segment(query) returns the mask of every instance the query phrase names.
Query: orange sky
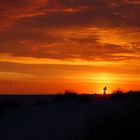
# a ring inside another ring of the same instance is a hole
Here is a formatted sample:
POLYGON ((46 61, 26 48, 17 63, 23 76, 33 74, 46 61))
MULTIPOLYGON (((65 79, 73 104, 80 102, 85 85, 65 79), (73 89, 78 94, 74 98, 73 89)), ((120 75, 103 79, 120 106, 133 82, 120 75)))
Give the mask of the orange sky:
POLYGON ((0 69, 0 93, 61 93, 68 89, 76 91, 80 93, 101 93, 103 87, 108 86, 108 93, 111 93, 115 89, 120 88, 124 91, 133 90, 140 90, 140 11, 140 0, 84 0, 19 0, 1 0, 0 3, 0 69))

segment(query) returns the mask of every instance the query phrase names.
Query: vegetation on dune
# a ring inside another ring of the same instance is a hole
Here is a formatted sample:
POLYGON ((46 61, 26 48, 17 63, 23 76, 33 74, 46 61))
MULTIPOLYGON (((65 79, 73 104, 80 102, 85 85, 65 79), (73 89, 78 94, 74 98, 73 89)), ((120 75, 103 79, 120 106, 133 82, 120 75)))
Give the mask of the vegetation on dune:
POLYGON ((83 102, 90 103, 90 102, 106 100, 124 100, 129 98, 130 99, 136 103, 136 102, 140 101, 140 91, 130 91, 126 93, 125 94, 122 90, 118 89, 112 92, 112 94, 105 95, 99 94, 80 94, 71 90, 67 90, 62 94, 58 94, 54 95, 53 99, 48 101, 49 100, 41 100, 37 101, 32 105, 35 107, 41 106, 53 103, 60 102, 72 101, 83 102))

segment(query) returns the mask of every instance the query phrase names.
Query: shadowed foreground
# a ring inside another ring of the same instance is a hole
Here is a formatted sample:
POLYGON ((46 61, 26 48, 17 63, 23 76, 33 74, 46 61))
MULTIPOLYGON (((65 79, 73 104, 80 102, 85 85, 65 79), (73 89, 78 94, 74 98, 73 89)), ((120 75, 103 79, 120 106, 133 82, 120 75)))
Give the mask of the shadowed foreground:
POLYGON ((125 139, 128 137, 133 139, 137 138, 138 140, 140 137, 138 132, 140 129, 140 92, 132 92, 125 94, 119 93, 107 96, 91 95, 77 95, 73 93, 69 94, 61 95, 51 95, 45 96, 41 95, 27 96, 0 96, 0 140, 7 140, 11 139, 16 140, 79 140, 100 140, 107 139, 112 140, 125 139))

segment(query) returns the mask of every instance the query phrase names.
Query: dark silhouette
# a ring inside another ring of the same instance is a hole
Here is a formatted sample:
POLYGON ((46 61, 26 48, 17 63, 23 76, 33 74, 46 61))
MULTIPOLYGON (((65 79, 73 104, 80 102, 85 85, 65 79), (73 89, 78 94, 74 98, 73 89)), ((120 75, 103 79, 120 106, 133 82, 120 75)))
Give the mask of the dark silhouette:
POLYGON ((22 106, 18 101, 10 99, 7 99, 3 101, 0 101, 0 114, 4 114, 7 109, 9 108, 22 109, 22 106))
MULTIPOLYGON (((59 140, 57 139, 66 140, 101 140, 105 139, 110 140, 127 139, 127 137, 134 139, 140 139, 139 131, 140 125, 140 91, 130 91, 126 93, 116 90, 111 94, 104 96, 100 94, 79 94, 75 92, 66 90, 64 94, 50 95, 22 95, 18 96, 12 95, 0 95, 0 130, 2 134, 0 137, 0 139, 10 140, 8 139, 11 138, 17 140, 22 136, 24 136, 23 140, 24 139, 32 139, 36 140, 38 139, 59 140)), ((107 87, 102 88, 106 94, 107 87)))
POLYGON ((105 86, 103 89, 103 95, 106 95, 107 91, 107 87, 105 86))

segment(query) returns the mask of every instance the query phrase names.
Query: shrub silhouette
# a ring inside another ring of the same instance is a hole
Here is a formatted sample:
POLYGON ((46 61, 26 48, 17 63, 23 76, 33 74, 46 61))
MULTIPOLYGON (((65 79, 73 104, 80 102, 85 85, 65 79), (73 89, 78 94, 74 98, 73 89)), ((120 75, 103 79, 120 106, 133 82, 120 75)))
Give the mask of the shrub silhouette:
POLYGON ((79 94, 73 91, 67 90, 64 92, 63 98, 69 100, 73 100, 77 99, 78 95, 79 94))
POLYGON ((85 102, 89 102, 95 100, 96 100, 96 95, 94 95, 88 94, 90 95, 86 94, 79 94, 76 92, 68 90, 67 90, 63 93, 65 94, 61 94, 55 95, 54 102, 65 101, 72 101, 85 102))
POLYGON ((16 101, 11 99, 7 99, 7 100, 0 102, 0 114, 4 114, 6 110, 6 109, 11 108, 22 109, 22 107, 20 103, 16 101))
POLYGON ((126 93, 122 93, 124 92, 120 89, 116 89, 118 90, 114 90, 113 93, 108 97, 111 99, 117 100, 122 99, 126 99, 128 97, 126 93))

